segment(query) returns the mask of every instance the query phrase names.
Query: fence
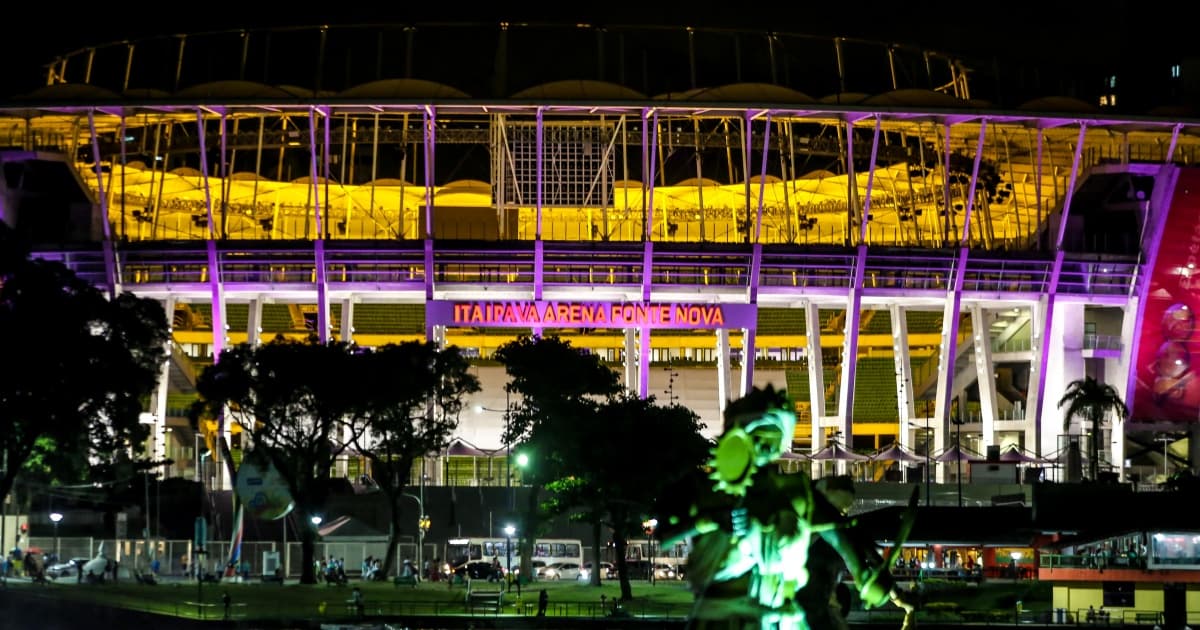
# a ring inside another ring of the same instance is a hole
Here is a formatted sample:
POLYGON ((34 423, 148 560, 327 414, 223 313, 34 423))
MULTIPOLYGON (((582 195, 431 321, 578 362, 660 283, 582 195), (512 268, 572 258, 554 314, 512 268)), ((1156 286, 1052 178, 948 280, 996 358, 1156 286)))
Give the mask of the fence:
MULTIPOLYGON (((151 540, 147 551, 147 541, 140 539, 105 539, 90 537, 31 537, 28 546, 39 548, 46 554, 55 553, 62 561, 74 558, 93 558, 99 555, 102 546, 105 555, 125 566, 144 570, 156 556, 160 561, 159 574, 165 576, 181 576, 192 571, 193 540, 151 540)), ((256 578, 264 574, 263 553, 280 551, 280 561, 286 577, 297 578, 302 574, 302 551, 300 541, 288 541, 286 555, 282 551, 282 544, 275 542, 243 542, 241 549, 241 560, 249 569, 249 575, 256 578)), ((341 542, 324 541, 314 543, 314 559, 327 559, 331 556, 344 560, 347 574, 358 575, 363 561, 366 557, 384 558, 387 550, 387 542, 341 542)), ((229 560, 230 543, 226 541, 210 541, 204 559, 204 566, 209 572, 220 573, 229 560)), ((397 563, 406 558, 417 559, 416 543, 397 543, 397 563)), ((425 544, 423 558, 431 559, 437 556, 436 545, 425 544)))

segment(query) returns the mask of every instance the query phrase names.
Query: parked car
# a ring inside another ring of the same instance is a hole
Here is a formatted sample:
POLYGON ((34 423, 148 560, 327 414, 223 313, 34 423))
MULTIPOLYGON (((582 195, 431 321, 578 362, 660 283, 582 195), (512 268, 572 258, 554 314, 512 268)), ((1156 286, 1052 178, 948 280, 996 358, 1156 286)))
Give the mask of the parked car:
POLYGON ((62 577, 75 577, 83 566, 88 562, 88 558, 73 558, 65 562, 56 563, 46 568, 46 576, 51 579, 56 579, 62 577))
MULTIPOLYGON (((612 580, 617 577, 617 566, 608 561, 600 563, 601 576, 605 580, 612 580)), ((586 582, 592 578, 592 563, 586 562, 580 569, 580 581, 586 582)))
POLYGON ((655 567, 654 578, 656 580, 669 580, 682 579, 682 575, 674 566, 663 563, 656 563, 655 567))
POLYGON ((481 561, 473 561, 457 567, 454 570, 455 575, 468 577, 472 579, 499 580, 502 576, 496 573, 493 568, 492 563, 481 561))
POLYGON ((580 565, 575 563, 554 563, 545 567, 543 574, 543 579, 550 580, 577 580, 580 572, 580 565))
MULTIPOLYGON (((603 579, 615 579, 617 576, 617 570, 614 564, 610 562, 600 562, 600 567, 603 579)), ((578 579, 582 581, 586 581, 590 580, 591 570, 592 572, 593 562, 585 562, 580 570, 578 579)))

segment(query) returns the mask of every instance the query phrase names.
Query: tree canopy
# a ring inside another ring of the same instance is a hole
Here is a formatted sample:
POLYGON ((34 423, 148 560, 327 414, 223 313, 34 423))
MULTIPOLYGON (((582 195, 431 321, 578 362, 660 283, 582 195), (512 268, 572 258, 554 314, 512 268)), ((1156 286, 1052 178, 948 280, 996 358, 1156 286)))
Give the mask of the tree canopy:
MULTIPOLYGON (((139 458, 150 428, 138 422, 146 399, 158 381, 168 338, 167 321, 161 303, 125 292, 110 298, 57 262, 5 255, 0 262, 0 344, 5 358, 0 368, 0 501, 10 493, 15 479, 28 464, 45 469, 60 467, 71 477, 70 470, 109 471, 139 458)), ((0 250, 12 244, 0 234, 0 250)))
MULTIPOLYGON (((616 545, 624 599, 631 596, 624 557, 627 539, 641 530, 641 522, 651 514, 658 493, 688 471, 702 464, 711 444, 699 432, 703 428, 694 412, 680 406, 659 406, 652 397, 644 400, 625 392, 616 373, 596 356, 556 337, 524 338, 503 345, 496 353, 511 379, 507 390, 517 395, 506 440, 519 443, 518 452, 528 455, 531 463, 522 471, 522 482, 532 488, 523 521, 524 544, 539 533, 537 527, 543 514, 566 514, 594 525, 593 553, 598 559, 602 530, 607 526, 616 545), (538 503, 542 486, 549 491, 545 504, 538 503)), ((522 546, 522 575, 530 571, 528 547, 522 546)), ((592 571, 592 583, 598 583, 598 571, 592 571)))
POLYGON ((330 471, 337 457, 355 437, 353 432, 362 428, 362 423, 355 420, 360 407, 357 375, 352 345, 340 342, 320 343, 314 337, 305 342, 280 338, 263 345, 240 344, 226 350, 198 378, 197 389, 201 396, 192 413, 194 423, 205 417, 237 422, 250 438, 254 450, 266 456, 286 483, 301 517, 302 583, 316 583, 316 577, 313 569, 315 529, 308 526, 310 516, 320 515, 330 490, 330 471))
POLYGON ((1058 403, 1058 408, 1067 407, 1064 416, 1064 430, 1069 432, 1073 420, 1077 419, 1090 423, 1089 471, 1091 480, 1097 479, 1099 466, 1099 445, 1103 421, 1110 414, 1114 415, 1116 420, 1123 421, 1129 417, 1129 410, 1115 389, 1110 385, 1101 383, 1091 376, 1069 383, 1066 391, 1058 403))
POLYGON ((414 461, 445 449, 458 426, 464 395, 480 390, 478 379, 470 371, 470 366, 457 347, 441 349, 431 342, 406 342, 387 346, 359 355, 356 359, 361 394, 359 415, 364 425, 355 442, 357 450, 370 460, 373 480, 388 500, 390 512, 389 543, 382 570, 386 575, 393 565, 400 525, 402 499, 414 461))

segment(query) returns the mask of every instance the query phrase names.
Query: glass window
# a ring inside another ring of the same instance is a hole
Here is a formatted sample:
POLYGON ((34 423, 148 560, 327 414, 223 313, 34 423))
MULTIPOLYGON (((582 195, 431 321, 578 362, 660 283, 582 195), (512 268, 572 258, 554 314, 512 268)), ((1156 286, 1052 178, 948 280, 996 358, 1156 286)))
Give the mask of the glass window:
POLYGON ((1133 582, 1102 582, 1103 594, 1103 606, 1108 607, 1123 607, 1127 608, 1135 606, 1135 591, 1133 582))

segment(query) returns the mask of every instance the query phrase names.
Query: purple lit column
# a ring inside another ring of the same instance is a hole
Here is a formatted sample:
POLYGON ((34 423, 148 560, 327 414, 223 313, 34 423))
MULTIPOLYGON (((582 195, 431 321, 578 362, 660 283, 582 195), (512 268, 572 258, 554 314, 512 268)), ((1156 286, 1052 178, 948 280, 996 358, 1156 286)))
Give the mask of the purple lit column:
POLYGON ((120 278, 108 209, 108 201, 103 178, 101 153, 99 147, 95 121, 95 108, 88 110, 89 131, 92 149, 97 186, 97 197, 102 220, 103 238, 103 252, 106 278, 110 298, 115 298, 120 291, 120 278))
MULTIPOLYGON (((535 216, 534 269, 534 300, 542 299, 544 288, 544 246, 542 238, 544 191, 544 108, 538 107, 536 111, 535 145, 535 197, 536 203, 535 216)), ((540 333, 540 330, 535 330, 535 335, 540 333)))
POLYGON ((1055 258, 1050 280, 1045 296, 1044 319, 1038 355, 1037 373, 1032 380, 1034 386, 1030 396, 1031 403, 1036 400, 1036 409, 1030 408, 1031 413, 1027 418, 1032 418, 1034 434, 1038 436, 1037 453, 1041 454, 1048 445, 1044 444, 1043 427, 1044 404, 1042 400, 1045 394, 1047 367, 1051 351, 1062 353, 1062 348, 1052 349, 1051 344, 1055 302, 1058 284, 1064 260, 1062 245, 1078 175, 1079 165, 1086 135, 1086 123, 1081 122, 1072 160, 1072 167, 1065 195, 1054 245, 1055 258))
MULTIPOLYGON (((435 274, 433 248, 433 199, 434 171, 433 160, 435 156, 436 126, 435 111, 433 107, 426 105, 422 111, 422 125, 425 198, 425 233, 423 237, 424 249, 424 268, 425 294, 426 300, 432 300, 434 296, 434 278, 435 274)), ((436 336, 434 324, 426 320, 426 341, 434 341, 436 336)))
POLYGON ((652 349, 650 343, 650 327, 643 325, 639 331, 638 358, 638 394, 640 398, 647 398, 649 395, 649 386, 650 366, 652 358, 652 349))
POLYGON ((881 124, 881 118, 876 114, 870 155, 870 159, 868 163, 868 176, 866 190, 861 217, 859 240, 860 244, 867 244, 867 229, 870 218, 871 202, 875 171, 875 166, 877 158, 881 124))
MULTIPOLYGON (((208 165, 208 157, 206 145, 206 128, 203 109, 197 109, 197 116, 199 152, 207 221, 207 248, 211 301, 212 339, 213 361, 218 362, 228 340, 225 307, 219 257, 215 232, 215 223, 212 208, 212 196, 208 165)), ((218 477, 217 485, 221 489, 230 489, 233 474, 232 463, 225 458, 230 432, 230 428, 226 420, 227 413, 223 410, 217 419, 217 442, 219 446, 213 456, 214 461, 223 464, 217 467, 218 477)))
POLYGON ((322 344, 327 344, 330 340, 329 308, 325 258, 326 218, 321 212, 327 212, 328 197, 322 195, 322 189, 319 180, 323 180, 327 187, 328 169, 329 125, 329 110, 322 112, 313 106, 310 110, 310 168, 316 231, 314 242, 314 257, 318 315, 317 320, 318 338, 322 344), (318 178, 318 159, 316 138, 317 116, 320 112, 324 120, 323 131, 323 151, 326 155, 322 163, 322 170, 318 178))
POLYGON ((218 250, 216 245, 215 224, 212 208, 212 199, 206 143, 206 128, 203 110, 197 110, 198 138, 202 184, 205 200, 207 231, 208 280, 210 288, 212 316, 213 344, 213 352, 214 362, 218 361, 226 343, 226 325, 225 308, 218 250))
MULTIPOLYGON (((986 134, 987 119, 981 119, 979 134, 968 191, 968 197, 964 213, 964 223, 960 243, 961 247, 970 247, 970 226, 973 213, 973 206, 975 199, 978 176, 986 134)), ((980 233, 986 235, 987 230, 981 228, 980 233)), ((947 213, 952 210, 948 206, 947 213)))
MULTIPOLYGON (((758 245, 761 241, 761 233, 765 196, 765 187, 768 163, 771 122, 771 115, 768 110, 765 114, 764 136, 763 138, 759 190, 755 227, 753 242, 758 245)), ((748 137, 752 137, 752 120, 748 116, 747 120, 748 130, 748 137)), ((756 281, 758 275, 754 274, 750 277, 752 282, 756 281)))
MULTIPOLYGON (((853 435, 853 411, 855 391, 858 343, 861 318, 861 304, 867 249, 865 243, 857 246, 857 252, 851 286, 847 300, 847 310, 845 320, 843 353, 842 360, 842 381, 839 393, 839 409, 840 429, 847 445, 853 435)), ((844 462, 839 462, 839 470, 844 470, 844 462)))
MULTIPOLYGON (((1163 188, 1167 193, 1160 196, 1157 203, 1149 206, 1147 222, 1140 250, 1145 253, 1144 261, 1136 273, 1131 291, 1133 304, 1127 306, 1126 321, 1128 325, 1123 326, 1122 338, 1130 341, 1124 345, 1122 353, 1122 364, 1127 371, 1126 382, 1122 394, 1132 415, 1135 411, 1133 394, 1137 381, 1137 370, 1134 362, 1138 355, 1141 338, 1139 332, 1142 328, 1150 283, 1150 276, 1155 266, 1177 180, 1178 171, 1174 171, 1169 180, 1169 185, 1163 188), (1129 322, 1129 309, 1133 310, 1133 322, 1129 322)), ((1164 164, 1170 164, 1176 148, 1182 125, 1176 124, 1173 129, 1171 141, 1164 157, 1164 164)), ((1200 436, 1194 436, 1189 445, 1200 446, 1200 436)), ((1125 470, 1121 459, 1121 481, 1125 481, 1125 470)), ((1200 463, 1200 456, 1190 460, 1200 463)), ((1124 426, 1120 430, 1123 437, 1124 426)), ((1123 451, 1123 438, 1120 445, 1123 451)))

